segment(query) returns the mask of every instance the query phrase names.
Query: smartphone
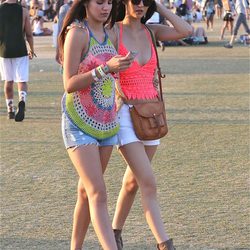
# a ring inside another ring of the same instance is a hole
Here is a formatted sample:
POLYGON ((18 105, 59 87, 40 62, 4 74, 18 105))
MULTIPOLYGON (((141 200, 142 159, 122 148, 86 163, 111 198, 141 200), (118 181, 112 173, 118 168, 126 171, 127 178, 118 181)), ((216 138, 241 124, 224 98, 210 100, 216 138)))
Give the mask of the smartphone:
POLYGON ((136 51, 129 51, 126 56, 127 57, 129 57, 131 55, 133 59, 137 56, 138 52, 136 51))

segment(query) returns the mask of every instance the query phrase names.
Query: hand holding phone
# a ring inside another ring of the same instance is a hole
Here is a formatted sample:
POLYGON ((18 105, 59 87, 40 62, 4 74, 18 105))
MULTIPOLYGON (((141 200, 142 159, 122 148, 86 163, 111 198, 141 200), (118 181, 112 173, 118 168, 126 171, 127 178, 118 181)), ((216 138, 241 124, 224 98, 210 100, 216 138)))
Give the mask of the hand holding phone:
POLYGON ((138 52, 136 51, 129 51, 126 56, 126 58, 129 57, 131 57, 131 59, 135 59, 136 55, 137 57, 138 52))

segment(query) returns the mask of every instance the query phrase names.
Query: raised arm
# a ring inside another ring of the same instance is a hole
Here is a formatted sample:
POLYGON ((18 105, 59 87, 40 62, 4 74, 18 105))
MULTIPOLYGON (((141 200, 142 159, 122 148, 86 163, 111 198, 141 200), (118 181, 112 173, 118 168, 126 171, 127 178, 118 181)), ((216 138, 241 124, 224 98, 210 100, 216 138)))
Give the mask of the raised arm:
POLYGON ((164 5, 158 2, 156 2, 157 10, 158 13, 162 16, 166 18, 167 20, 173 27, 167 26, 168 25, 154 24, 148 25, 153 31, 157 40, 163 41, 172 40, 178 40, 178 39, 186 37, 192 34, 192 27, 186 21, 182 19, 178 16, 174 14, 171 10, 167 9, 164 5))

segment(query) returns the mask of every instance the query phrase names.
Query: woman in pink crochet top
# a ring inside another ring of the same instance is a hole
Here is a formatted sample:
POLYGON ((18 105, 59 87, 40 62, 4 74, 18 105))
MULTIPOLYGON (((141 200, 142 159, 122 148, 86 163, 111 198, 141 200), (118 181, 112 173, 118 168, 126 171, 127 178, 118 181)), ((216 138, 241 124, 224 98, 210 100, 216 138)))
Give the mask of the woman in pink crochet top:
MULTIPOLYGON (((192 32, 192 27, 186 22, 174 14, 163 5, 152 0, 125 0, 120 2, 118 18, 119 22, 112 28, 111 32, 114 36, 119 33, 119 39, 117 40, 118 50, 118 54, 125 55, 130 51, 134 51, 137 53, 131 66, 126 70, 120 73, 120 90, 132 104, 144 100, 157 98, 158 93, 153 84, 153 80, 157 65, 156 57, 153 45, 149 31, 145 28, 144 24, 155 10, 172 24, 172 27, 158 24, 147 24, 158 41, 177 40, 189 36, 192 32)), ((160 210, 156 196, 156 184, 154 175, 151 166, 151 162, 159 144, 159 140, 147 141, 142 141, 137 138, 134 131, 129 112, 129 105, 124 103, 118 113, 120 124, 120 129, 118 133, 119 151, 125 160, 128 166, 125 173, 121 190, 118 199, 115 213, 112 225, 115 233, 117 244, 119 250, 123 249, 123 243, 121 237, 121 231, 134 200, 139 185, 141 193, 142 204, 147 222, 157 242, 157 248, 165 250, 174 250, 173 242, 166 233, 163 222, 160 215, 160 210)))

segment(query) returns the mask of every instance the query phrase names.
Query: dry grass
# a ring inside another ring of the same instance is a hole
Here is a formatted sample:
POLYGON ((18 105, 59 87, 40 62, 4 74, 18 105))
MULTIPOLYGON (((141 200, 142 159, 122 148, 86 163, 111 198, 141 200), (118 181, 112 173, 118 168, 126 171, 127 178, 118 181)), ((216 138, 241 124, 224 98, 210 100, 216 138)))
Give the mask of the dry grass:
MULTIPOLYGON (((158 183, 159 200, 167 230, 175 240, 178 250, 223 249, 250 249, 249 234, 249 49, 238 45, 232 50, 227 50, 222 47, 223 43, 215 40, 220 35, 209 32, 211 43, 207 46, 185 47, 170 47, 163 53, 159 51, 163 69, 168 74, 164 82, 164 91, 170 130, 169 135, 163 139, 153 164, 158 183)), ((1 168, 1 249, 54 250, 69 249, 73 209, 76 197, 77 176, 64 148, 60 131, 60 100, 63 90, 59 69, 54 60, 54 50, 51 46, 51 38, 39 38, 35 39, 38 58, 31 62, 31 68, 26 120, 20 124, 6 119, 4 96, 1 88, 0 124, 1 168)), ((143 217, 139 195, 128 218, 123 232, 125 249, 155 249, 155 241, 143 217)), ((125 166, 115 149, 105 176, 109 195, 109 209, 112 217, 125 166)), ((86 249, 99 249, 99 244, 91 226, 86 239, 86 249)), ((219 29, 219 23, 217 22, 217 34, 219 29)))

